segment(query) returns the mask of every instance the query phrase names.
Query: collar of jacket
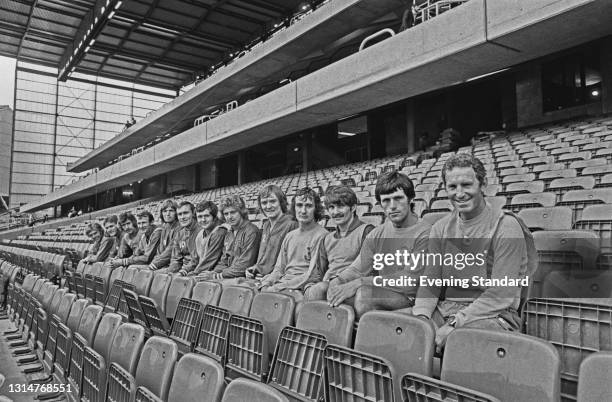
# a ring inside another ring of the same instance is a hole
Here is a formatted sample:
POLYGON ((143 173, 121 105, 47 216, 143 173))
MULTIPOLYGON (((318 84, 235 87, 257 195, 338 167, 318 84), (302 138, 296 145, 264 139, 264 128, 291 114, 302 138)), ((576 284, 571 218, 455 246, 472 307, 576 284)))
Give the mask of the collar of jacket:
MULTIPOLYGON (((348 229, 346 234, 347 236, 353 231, 362 225, 366 224, 358 218, 360 217, 355 216, 350 225, 348 229)), ((334 237, 336 238, 340 238, 341 236, 340 230, 338 226, 336 226, 334 232, 334 237)))

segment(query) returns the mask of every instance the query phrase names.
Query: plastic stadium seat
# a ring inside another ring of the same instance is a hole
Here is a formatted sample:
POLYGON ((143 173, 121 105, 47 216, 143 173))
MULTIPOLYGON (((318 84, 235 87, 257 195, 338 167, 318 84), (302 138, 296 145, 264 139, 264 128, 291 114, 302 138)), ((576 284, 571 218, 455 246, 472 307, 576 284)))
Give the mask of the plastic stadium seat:
POLYGON ((572 223, 572 210, 567 207, 536 207, 534 208, 529 208, 521 209, 518 214, 532 231, 539 230, 567 230, 571 229, 572 223))
POLYGON ((546 191, 554 192, 560 196, 567 192, 571 190, 585 190, 592 189, 595 184, 595 177, 576 177, 572 178, 558 178, 551 181, 546 191))
POLYGON ((608 249, 612 248, 612 205, 592 205, 586 207, 583 212, 580 220, 576 221, 573 226, 573 229, 590 230, 598 234, 600 238, 600 247, 608 249))
POLYGON ((149 337, 152 335, 152 331, 146 315, 142 307, 138 298, 138 294, 134 291, 123 288, 122 291, 122 298, 124 298, 128 309, 131 322, 134 322, 144 327, 146 331, 146 336, 149 337))
POLYGON ((455 208, 452 205, 451 201, 447 199, 443 199, 439 200, 433 201, 428 212, 440 212, 451 211, 455 208))
POLYGON ((289 400, 286 396, 269 386, 256 381, 243 378, 239 378, 230 382, 223 396, 222 402, 244 402, 248 401, 269 402, 289 402, 289 400))
POLYGON ((150 289, 149 296, 139 295, 138 300, 153 333, 161 335, 166 335, 170 328, 165 311, 166 302, 173 275, 165 274, 155 274, 150 289))
MULTIPOLYGON (((206 395, 206 401, 215 402, 220 402, 224 387, 225 387, 223 369, 219 363, 205 356, 192 353, 188 353, 179 360, 175 367, 168 395, 168 401, 177 402, 188 402, 200 400, 206 395)), ((246 400, 255 401, 259 401, 257 394, 251 393, 246 400)))
POLYGON ((364 223, 371 224, 375 226, 378 226, 384 223, 384 215, 383 215, 376 213, 364 213, 360 218, 364 223))
POLYGON ((592 167, 587 167, 582 170, 582 174, 586 176, 589 175, 589 176, 593 176, 597 178, 603 176, 607 174, 612 173, 612 165, 609 165, 605 164, 607 165, 603 165, 592 167))
POLYGON ((134 279, 137 273, 138 273, 138 269, 134 266, 130 266, 124 270, 123 275, 121 278, 121 280, 127 283, 134 284, 134 279))
POLYGON ((153 280, 153 271, 144 269, 140 269, 142 270, 138 270, 134 276, 133 285, 134 283, 136 293, 146 296, 148 295, 152 280, 153 280))
POLYGON ((541 294, 543 280, 550 272, 559 270, 564 272, 591 270, 595 268, 595 262, 599 252, 599 237, 591 231, 570 230, 566 231, 560 230, 558 231, 539 231, 534 233, 534 239, 539 259, 538 268, 532 279, 532 287, 531 291, 534 296, 541 294))
POLYGON ((599 159, 578 160, 570 163, 569 168, 574 169, 581 171, 583 169, 587 167, 592 167, 606 165, 606 161, 605 159, 597 158, 599 159))
MULTIPOLYGON (((48 309, 40 308, 37 311, 36 329, 37 333, 35 345, 31 345, 31 349, 36 349, 37 356, 39 360, 43 359, 45 349, 48 337, 48 332, 51 320, 53 316, 59 314, 59 308, 64 296, 67 292, 67 289, 63 288, 64 289, 58 289, 54 294, 48 309)), ((69 297, 74 301, 74 295, 69 297)))
POLYGON ((544 279, 541 297, 548 298, 612 298, 612 271, 590 270, 583 270, 581 271, 551 271, 544 279))
POLYGON ((179 353, 184 354, 193 351, 194 344, 196 340, 198 327, 200 323, 204 308, 202 304, 198 301, 186 298, 182 298, 179 302, 169 333, 169 337, 176 342, 179 348, 179 353))
POLYGON ((448 402, 452 401, 473 402, 502 402, 493 396, 447 382, 423 375, 413 373, 409 373, 404 376, 401 383, 403 400, 405 402, 419 402, 423 401, 432 402, 448 402))
POLYGON ((326 301, 310 301, 304 303, 301 308, 297 318, 296 327, 302 329, 314 332, 322 335, 326 338, 327 342, 343 346, 349 346, 352 340, 353 330, 353 325, 355 321, 355 316, 353 308, 344 304, 334 308, 329 306, 326 301))
POLYGON ((93 301, 95 300, 96 296, 96 291, 95 278, 100 274, 103 264, 99 262, 91 265, 88 270, 86 269, 83 276, 85 288, 85 297, 93 301))
POLYGON ((194 278, 177 276, 173 278, 169 288, 164 310, 167 318, 171 319, 174 317, 179 301, 183 298, 190 298, 195 282, 194 278))
POLYGON ((607 188, 612 187, 612 174, 606 174, 599 178, 599 183, 594 187, 597 188, 607 188))
POLYGON ((540 174, 547 171, 551 171, 564 170, 565 168, 565 164, 561 163, 549 163, 545 164, 542 164, 534 165, 532 169, 532 172, 537 174, 540 173, 540 174))
MULTIPOLYGON (((178 357, 178 348, 174 342, 166 338, 154 336, 147 341, 142 350, 136 372, 135 377, 129 379, 138 386, 138 389, 145 388, 163 401, 167 399, 175 363, 178 357)), ((109 383, 109 389, 111 389, 113 384, 109 383)))
MULTIPOLYGON (((612 350, 612 307, 608 305, 560 299, 532 299, 527 302, 523 310, 526 333, 543 339, 553 344, 561 356, 561 394, 564 400, 575 400, 579 385, 579 371, 581 362, 595 352, 612 350)), ((610 373, 605 373, 605 374, 608 378, 610 373)), ((596 388, 591 390, 596 392, 596 388)))
MULTIPOLYGON (((102 307, 97 305, 90 305, 84 311, 81 317, 77 330, 73 332, 67 339, 71 339, 71 342, 67 342, 67 349, 69 352, 64 358, 64 360, 56 359, 55 368, 56 377, 64 384, 67 380, 72 382, 76 387, 76 393, 80 392, 83 354, 84 348, 92 344, 99 322, 102 317, 102 307)), ((60 343, 58 342, 58 349, 60 343)))
POLYGON ((507 185, 505 191, 501 195, 507 196, 512 195, 528 193, 539 193, 544 192, 545 185, 543 181, 538 180, 538 181, 512 183, 507 185))
POLYGON ((394 382, 397 375, 388 361, 381 357, 363 352, 328 344, 324 351, 325 366, 324 373, 324 383, 326 400, 330 402, 353 401, 390 401, 399 400, 394 389, 398 387, 394 382))
POLYGON ((290 397, 290 400, 295 400, 315 402, 320 400, 323 396, 323 363, 324 352, 327 342, 323 335, 301 329, 286 326, 281 332, 276 347, 268 379, 268 384, 290 397))
POLYGON ((503 184, 508 184, 516 182, 519 182, 534 181, 536 178, 534 173, 526 173, 528 174, 511 175, 505 176, 502 181, 503 184))
POLYGON ((50 319, 47 320, 46 339, 44 348, 38 348, 39 358, 42 362, 46 372, 51 374, 55 356, 56 344, 58 329, 60 323, 65 323, 68 319, 72 306, 76 299, 76 295, 71 293, 67 293, 63 295, 59 305, 57 308, 57 314, 52 315, 50 319))
POLYGON ((213 305, 217 305, 219 301, 222 291, 222 286, 219 282, 205 281, 200 281, 194 285, 192 292, 191 299, 198 301, 204 306, 209 304, 213 305))
MULTIPOLYGON (((587 151, 579 151, 577 152, 573 151, 571 152, 562 154, 561 153, 557 159, 558 162, 571 163, 577 161, 590 160, 591 156, 592 156, 591 152, 587 151)), ((576 147, 571 147, 572 149, 576 149, 576 151, 580 148, 576 147)))
POLYGON ((93 278, 94 282, 95 292, 95 303, 100 305, 104 305, 107 296, 108 290, 109 281, 111 276, 116 270, 118 275, 118 273, 124 270, 120 268, 114 270, 108 264, 104 264, 101 268, 97 276, 93 278))
POLYGON ((558 401, 560 385, 560 360, 558 352, 548 342, 526 335, 508 332, 461 328, 452 332, 448 337, 442 362, 441 380, 489 394, 503 401, 558 401))
MULTIPOLYGON (((554 207, 557 198, 555 194, 551 193, 529 193, 525 194, 520 194, 513 196, 510 202, 505 208, 516 213, 524 209, 532 208, 545 207, 554 207)), ((571 208, 570 211, 571 214, 571 208)))
POLYGON ((332 402, 352 399, 348 395, 365 395, 365 399, 373 398, 387 400, 392 400, 391 394, 395 394, 395 400, 401 400, 401 375, 409 371, 431 376, 433 368, 433 356, 435 349, 435 329, 432 323, 406 314, 393 312, 371 311, 361 317, 356 336, 354 350, 332 345, 327 346, 325 353, 326 369, 325 373, 327 394, 332 402), (365 386, 371 382, 380 384, 380 388, 365 386))
POLYGON ((219 307, 229 311, 230 313, 239 315, 248 316, 250 311, 252 301, 255 295, 255 291, 251 288, 239 286, 227 286, 223 288, 223 290, 218 305, 219 307))
POLYGON ((433 212, 423 211, 422 218, 421 216, 422 220, 423 220, 432 224, 434 223, 443 217, 449 214, 449 212, 433 212))
POLYGON ((612 204, 612 189, 595 189, 591 190, 571 190, 562 195, 561 201, 556 204, 560 206, 570 206, 574 212, 574 221, 577 221, 581 219, 582 212, 586 206, 600 204, 612 204))
POLYGON ((609 375, 612 371, 612 352, 598 352, 590 355, 584 359, 580 366, 578 383, 577 398, 579 402, 593 402, 604 401, 612 395, 612 383, 609 379, 609 375))
POLYGON ((529 168, 525 167, 512 167, 514 168, 509 168, 501 169, 499 172, 499 177, 503 177, 511 175, 520 175, 529 173, 529 168))
POLYGON ((260 381, 265 381, 268 372, 269 358, 273 351, 282 328, 292 324, 295 305, 294 299, 290 296, 278 293, 261 293, 256 295, 251 306, 250 317, 235 315, 231 316, 229 324, 229 332, 227 352, 227 362, 225 366, 228 371, 260 381))
POLYGON ((82 384, 81 389, 75 388, 72 382, 73 388, 78 395, 92 401, 101 401, 104 397, 106 378, 106 365, 109 361, 113 340, 121 323, 121 316, 114 313, 105 313, 101 319, 93 342, 93 347, 87 346, 83 349, 82 384))

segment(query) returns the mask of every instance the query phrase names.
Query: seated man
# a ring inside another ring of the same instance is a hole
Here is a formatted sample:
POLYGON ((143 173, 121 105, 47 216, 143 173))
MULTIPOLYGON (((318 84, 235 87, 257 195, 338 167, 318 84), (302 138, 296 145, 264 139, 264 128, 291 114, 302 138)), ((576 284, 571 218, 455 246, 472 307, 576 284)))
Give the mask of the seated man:
POLYGON ((185 271, 185 275, 196 276, 204 272, 212 270, 218 263, 222 255, 223 251, 224 240, 227 232, 227 228, 218 215, 218 209, 215 203, 211 201, 206 201, 199 203, 196 207, 196 215, 198 222, 202 228, 196 238, 196 250, 198 254, 199 261, 192 271, 185 271))
POLYGON ((93 258, 89 258, 87 262, 91 263, 96 262, 105 262, 114 258, 117 254, 119 249, 119 245, 122 234, 118 226, 118 219, 116 215, 111 215, 104 220, 103 224, 105 231, 104 237, 103 237, 99 247, 98 252, 93 258))
POLYGON ((223 199, 220 208, 226 222, 230 227, 224 239, 224 244, 222 256, 219 262, 212 271, 207 271, 199 274, 197 280, 209 280, 211 279, 222 280, 225 284, 236 283, 236 278, 241 278, 245 276, 245 270, 256 262, 260 239, 260 233, 258 228, 248 220, 248 211, 244 201, 239 195, 233 195, 223 199))
POLYGON ((449 199, 454 207, 454 211, 436 222, 431 229, 428 252, 434 254, 468 255, 482 253, 480 261, 467 267, 444 263, 428 264, 423 274, 429 279, 453 279, 453 282, 444 287, 445 299, 439 300, 443 288, 439 286, 420 286, 412 313, 427 319, 432 319, 437 328, 436 343, 439 350, 443 347, 449 334, 454 328, 471 327, 499 330, 518 330, 521 322, 517 310, 520 302, 521 286, 493 286, 472 283, 471 277, 490 279, 521 279, 525 277, 529 263, 527 241, 534 241, 519 218, 492 208, 486 201, 483 190, 486 185, 486 171, 481 161, 469 154, 457 154, 447 160, 442 171, 442 176, 449 199))
POLYGON ((323 216, 323 207, 319 195, 313 190, 309 188, 298 190, 291 203, 291 210, 295 214, 298 224, 298 228, 288 233, 282 243, 279 255, 273 271, 262 278, 260 286, 262 292, 279 292, 283 291, 293 295, 297 302, 302 300, 304 288, 308 283, 321 281, 320 271, 314 269, 322 241, 329 232, 317 223, 323 216))
POLYGON ((141 236, 140 236, 138 245, 132 256, 123 259, 121 265, 125 267, 132 265, 136 266, 139 268, 147 268, 155 256, 160 241, 162 229, 154 225, 154 217, 149 211, 143 211, 137 214, 137 223, 141 236))
POLYGON ((170 264, 168 268, 159 271, 171 273, 177 273, 181 275, 186 275, 186 273, 194 269, 198 262, 198 255, 196 249, 196 238, 201 229, 196 219, 195 212, 195 208, 193 204, 187 201, 183 201, 179 205, 177 212, 180 228, 174 240, 170 264))
POLYGON ((422 269, 421 265, 409 266, 400 258, 394 257, 411 253, 415 254, 426 251, 430 227, 428 223, 420 220, 412 211, 411 203, 415 196, 414 188, 411 181, 406 175, 394 171, 383 174, 378 180, 375 189, 375 198, 382 206, 386 219, 385 223, 372 230, 366 238, 358 258, 336 278, 330 281, 327 298, 331 306, 336 306, 354 297, 353 304, 358 317, 371 310, 395 310, 412 306, 418 285, 413 283, 395 283, 397 279, 408 278, 418 278, 422 269), (381 257, 384 262, 381 267, 381 257))
POLYGON ((124 259, 126 259, 134 254, 140 240, 140 235, 136 220, 133 214, 129 213, 121 213, 119 216, 119 223, 123 230, 123 234, 121 238, 117 255, 108 261, 108 264, 113 268, 123 266, 124 259))
POLYGON ((326 235, 321 245, 317 269, 323 281, 316 283, 309 283, 304 296, 306 300, 326 300, 329 282, 334 279, 359 256, 365 238, 375 226, 363 222, 357 217, 356 210, 358 202, 356 194, 349 186, 330 186, 325 193, 325 202, 328 214, 336 225, 336 230, 326 235))
POLYGON ((173 247, 173 243, 180 227, 177 218, 177 212, 178 206, 174 200, 165 200, 162 205, 160 211, 160 219, 163 223, 161 229, 160 239, 155 256, 149 265, 149 269, 156 270, 167 267, 170 262, 173 247))
POLYGON ((267 185, 259 192, 258 199, 259 208, 267 218, 263 223, 262 234, 258 256, 256 264, 246 270, 246 277, 250 279, 259 279, 263 276, 271 273, 277 260, 283 240, 288 233, 299 226, 292 215, 287 214, 287 200, 285 195, 281 189, 275 185, 267 185))
POLYGON ((105 251, 106 255, 99 255, 100 248, 104 234, 104 230, 102 226, 98 223, 90 223, 87 227, 86 231, 86 235, 91 239, 91 243, 86 252, 86 254, 83 259, 79 262, 78 266, 79 265, 101 261, 105 261, 108 251, 108 250, 105 251))

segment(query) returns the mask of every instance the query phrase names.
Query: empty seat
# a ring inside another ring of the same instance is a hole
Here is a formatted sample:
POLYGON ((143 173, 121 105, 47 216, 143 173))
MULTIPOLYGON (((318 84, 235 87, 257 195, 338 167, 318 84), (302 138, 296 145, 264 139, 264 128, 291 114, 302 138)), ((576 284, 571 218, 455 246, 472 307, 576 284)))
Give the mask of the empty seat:
POLYGON ((269 386, 256 381, 243 378, 239 378, 232 381, 228 386, 223 396, 222 402, 243 402, 247 401, 270 402, 289 402, 289 400, 286 396, 269 386))
POLYGON ((509 332, 461 328, 451 332, 448 337, 442 362, 441 380, 489 394, 503 401, 558 401, 560 385, 560 363, 559 354, 551 344, 535 337, 509 332))
POLYGON ((315 402, 323 398, 323 353, 327 344, 325 337, 316 333, 292 327, 285 327, 281 332, 277 344, 268 379, 268 384, 289 396, 292 400, 309 401, 315 402))
POLYGON ((573 224, 573 229, 589 230, 593 231, 599 235, 600 239, 600 247, 608 249, 612 247, 612 205, 592 205, 585 208, 580 219, 573 224))
MULTIPOLYGON (((168 395, 168 401, 177 402, 188 402, 200 400, 206 395, 206 401, 215 402, 220 402, 224 387, 224 378, 223 367, 217 362, 205 356, 192 353, 187 353, 178 362, 175 367, 168 395)), ((247 399, 237 399, 240 400, 246 400, 259 401, 258 394, 250 393, 247 399)))
POLYGON ((330 307, 326 301, 310 301, 303 304, 300 310, 297 318, 296 327, 321 334, 326 338, 327 342, 344 346, 349 346, 352 340, 353 326, 355 320, 355 316, 353 308, 347 305, 343 304, 337 307, 330 307))
POLYGON ((104 305, 108 292, 109 285, 109 281, 114 272, 117 277, 123 270, 123 268, 117 268, 113 270, 109 264, 103 264, 97 276, 93 278, 94 282, 95 292, 95 303, 100 305, 104 305))
POLYGON ((558 178, 551 181, 547 190, 546 191, 554 192, 560 196, 567 192, 571 190, 580 190, 591 189, 595 186, 595 181, 594 177, 576 177, 572 178, 558 178))
POLYGON ((538 267, 533 276, 530 293, 536 297, 541 294, 543 280, 550 272, 558 270, 567 272, 574 271, 591 270, 595 268, 595 262, 599 252, 599 238, 594 232, 575 230, 563 231, 539 231, 534 234, 535 245, 538 253, 538 267))
POLYGON ((147 296, 153 279, 153 271, 146 269, 138 270, 134 276, 134 280, 133 280, 135 288, 136 293, 147 296))
POLYGON ((597 402, 609 399, 612 394, 612 383, 609 379, 609 375, 612 371, 612 351, 594 353, 585 358, 580 365, 578 385, 577 398, 578 402, 597 402))
POLYGON ((561 201, 556 204, 560 206, 568 206, 572 208, 574 212, 574 221, 577 221, 581 219, 582 212, 586 206, 600 204, 612 204, 612 189, 595 189, 591 190, 571 190, 562 195, 561 201))
POLYGON ((532 231, 541 230, 567 230, 571 229, 572 223, 572 210, 567 207, 537 207, 535 208, 531 208, 521 209, 518 214, 532 231))
MULTIPOLYGON (((83 364, 83 398, 92 401, 102 401, 106 400, 106 395, 107 383, 113 374, 116 381, 119 377, 112 370, 113 366, 119 367, 124 372, 132 375, 135 373, 136 367, 144 341, 144 330, 140 325, 129 323, 124 323, 118 327, 110 345, 110 352, 107 359, 98 352, 89 347, 85 348, 83 364)), ((135 393, 135 388, 132 393, 135 393)))
MULTIPOLYGON (((174 367, 178 357, 178 349, 175 343, 169 339, 155 336, 147 341, 142 350, 134 378, 131 375, 124 379, 135 384, 139 393, 142 387, 149 391, 162 400, 167 400, 174 367)), ((115 388, 113 382, 109 380, 109 398, 113 400, 123 400, 121 399, 115 399, 114 395, 110 394, 110 390, 115 388)), ((123 391, 126 386, 122 384, 123 391)))
POLYGON ((526 174, 511 175, 505 176, 502 180, 502 184, 508 184, 517 182, 521 182, 534 181, 536 178, 534 173, 528 173, 526 174))
POLYGON ((222 291, 222 286, 219 282, 205 281, 200 281, 194 285, 192 292, 191 299, 198 301, 204 306, 209 305, 207 304, 217 305, 219 301, 222 291))
POLYGON ((507 185, 505 190, 501 195, 509 196, 518 194, 531 193, 540 193, 544 191, 545 185, 543 181, 533 181, 531 182, 520 182, 512 183, 507 185))
MULTIPOLYGON (((506 208, 507 209, 517 213, 523 209, 543 207, 554 207, 556 200, 556 195, 552 193, 547 193, 542 192, 536 193, 519 194, 512 197, 510 204, 507 205, 506 208)), ((571 208, 570 211, 571 214, 571 208)))
POLYGON ((223 288, 223 290, 218 305, 219 307, 227 310, 233 314, 248 316, 255 293, 254 289, 238 286, 227 286, 223 288))
POLYGON ((612 297, 612 271, 590 270, 582 270, 578 271, 551 271, 544 279, 541 297, 548 298, 599 298, 603 299, 612 297))
POLYGON ((175 341, 179 348, 179 353, 184 354, 192 351, 197 337, 197 330, 202 317, 204 307, 199 301, 186 298, 182 298, 180 301, 173 320, 169 333, 169 337, 175 341))
POLYGON ((85 297, 93 301, 95 300, 96 296, 96 289, 95 278, 100 274, 103 264, 104 263, 99 262, 92 264, 89 268, 89 270, 85 270, 83 276, 84 283, 85 287, 85 297))
POLYGON ((149 296, 139 295, 138 300, 146 317, 152 331, 157 334, 164 335, 167 333, 170 328, 166 315, 165 309, 167 297, 172 280, 172 276, 168 274, 156 274, 153 279, 149 293, 149 296))
POLYGON ((270 357, 274 350, 275 345, 282 328, 292 324, 294 314, 295 302, 291 296, 278 293, 260 293, 254 297, 249 317, 234 315, 230 317, 226 369, 230 372, 230 377, 234 373, 261 381, 266 381, 270 357))
POLYGON ((134 266, 130 266, 124 270, 121 280, 127 283, 135 284, 134 283, 134 279, 137 273, 138 273, 138 269, 134 266))
POLYGON ((574 400, 578 390, 578 378, 580 365, 585 358, 596 352, 606 350, 612 350, 612 307, 608 305, 560 299, 532 299, 527 302, 523 310, 523 315, 526 333, 543 339, 553 344, 561 356, 561 394, 565 400, 574 400))

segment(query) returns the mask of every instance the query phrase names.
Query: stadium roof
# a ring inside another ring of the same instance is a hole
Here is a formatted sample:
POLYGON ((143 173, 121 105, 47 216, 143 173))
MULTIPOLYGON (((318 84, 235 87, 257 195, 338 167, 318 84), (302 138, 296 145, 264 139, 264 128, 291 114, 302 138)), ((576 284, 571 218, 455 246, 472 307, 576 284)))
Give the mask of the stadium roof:
POLYGON ((1 0, 0 5, 0 54, 20 60, 59 68, 59 79, 64 79, 73 71, 159 87, 177 89, 189 82, 202 73, 263 33, 272 25, 295 12, 303 0, 52 0, 1 0))

